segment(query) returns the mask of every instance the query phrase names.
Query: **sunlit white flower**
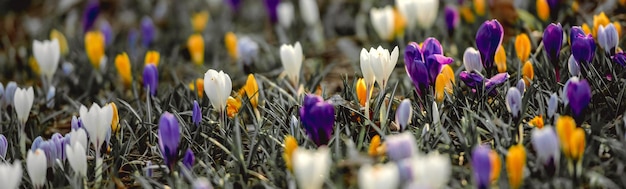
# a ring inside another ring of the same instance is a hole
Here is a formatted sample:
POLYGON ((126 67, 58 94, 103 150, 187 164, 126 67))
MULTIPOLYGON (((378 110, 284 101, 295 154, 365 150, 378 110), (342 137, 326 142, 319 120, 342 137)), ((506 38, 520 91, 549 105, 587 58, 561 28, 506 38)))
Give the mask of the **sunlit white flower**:
POLYGON ((560 153, 558 138, 556 133, 554 129, 550 126, 546 126, 543 128, 535 128, 532 130, 531 139, 532 145, 536 152, 538 160, 545 165, 549 163, 554 163, 554 165, 559 165, 560 153))
POLYGON ((34 98, 34 92, 32 87, 27 88, 29 89, 18 88, 15 92, 14 97, 14 105, 17 115, 19 121, 20 121, 21 125, 24 125, 27 121, 33 104, 34 98))
POLYGON ((286 44, 281 45, 280 50, 280 55, 281 61, 287 75, 287 77, 291 80, 292 84, 297 85, 299 78, 303 60, 303 53, 302 48, 299 42, 296 42, 294 45, 286 44))
POLYGON ((20 160, 15 160, 13 164, 5 163, 0 163, 0 181, 2 184, 2 188, 11 189, 18 189, 22 179, 22 173, 23 171, 20 160))
POLYGON ((292 157, 293 169, 297 182, 300 188, 309 189, 321 189, 323 185, 325 180, 329 175, 329 171, 332 161, 330 156, 330 152, 328 148, 323 146, 315 150, 309 150, 301 148, 297 148, 293 153, 292 157))
POLYGON ((391 6, 387 6, 383 8, 372 8, 370 11, 370 19, 372 23, 374 29, 378 35, 381 39, 388 40, 392 39, 394 30, 394 20, 395 20, 393 8, 391 6))
POLYGON ((401 131, 404 130, 411 121, 413 111, 412 109, 411 100, 407 98, 402 101, 396 110, 396 123, 400 125, 401 131))
POLYGON ((417 19, 419 15, 419 12, 415 11, 419 9, 418 5, 420 0, 395 0, 395 5, 398 9, 400 13, 405 19, 407 24, 407 28, 410 30, 414 29, 417 23, 417 19))
POLYGON ((33 41, 33 54, 38 64, 42 76, 46 77, 48 83, 52 78, 58 67, 60 57, 61 53, 59 42, 56 38, 51 41, 49 40, 40 41, 36 40, 33 41))
POLYGON ((399 171, 398 167, 395 163, 391 162, 383 165, 376 165, 372 166, 367 164, 362 166, 359 170, 358 177, 359 188, 364 189, 369 189, 392 188, 398 188, 400 180, 399 171))
POLYGON ((212 106, 222 112, 225 110, 227 102, 228 97, 229 97, 232 90, 232 82, 228 74, 227 74, 222 71, 217 72, 216 70, 210 69, 205 73, 204 78, 204 89, 207 96, 210 100, 212 106))
POLYGON ((522 106, 522 99, 520 91, 515 87, 510 87, 507 92, 506 99, 505 103, 508 111, 514 116, 512 117, 518 117, 518 116, 521 112, 520 113, 522 106))
POLYGON ((319 20, 320 19, 318 6, 316 0, 300 0, 299 3, 301 16, 304 21, 308 26, 312 26, 316 24, 319 20))
POLYGON ((46 182, 47 164, 46 156, 44 151, 40 149, 35 149, 37 150, 29 150, 28 152, 26 161, 27 165, 27 171, 32 183, 35 188, 42 188, 46 182))
POLYGON ((113 114, 111 107, 108 105, 101 107, 97 104, 93 103, 89 109, 82 104, 79 110, 80 116, 84 126, 89 136, 90 143, 92 144, 96 152, 99 153, 100 148, 106 139, 107 132, 109 132, 113 114))
POLYGON ((410 182, 410 185, 419 186, 425 186, 428 188, 440 188, 446 185, 450 177, 451 173, 451 165, 449 157, 445 155, 441 155, 436 152, 432 152, 425 156, 414 157, 410 159, 408 163, 411 165, 412 179, 410 182))
POLYGON ((294 7, 292 3, 290 2, 282 2, 277 6, 278 20, 280 25, 285 28, 289 28, 291 25, 294 19, 294 7))
MULTIPOLYGON (((362 60, 361 64, 362 72, 365 65, 366 68, 368 66, 362 63, 369 63, 372 71, 374 75, 374 78, 380 86, 382 90, 384 90, 389 78, 395 67, 399 55, 397 45, 390 54, 388 49, 385 49, 380 46, 377 49, 371 48, 368 54, 369 56, 369 61, 363 61, 363 58, 360 59, 362 60)), ((368 81, 372 76, 365 76, 366 74, 364 72, 364 78, 367 86, 369 84, 368 81)), ((363 50, 360 55, 363 56, 363 50)))
POLYGON ((87 167, 86 154, 85 147, 82 146, 81 143, 77 142, 78 143, 74 143, 71 145, 66 145, 65 151, 67 156, 67 159, 70 165, 75 172, 82 177, 85 177, 87 174, 87 167))
POLYGON ((417 12, 417 21, 420 26, 424 29, 431 29, 437 17, 438 12, 439 0, 414 0, 417 4, 417 9, 413 10, 413 11, 417 12))
POLYGON ((614 54, 617 47, 619 43, 619 37, 618 32, 615 26, 611 23, 607 24, 609 25, 604 26, 600 25, 598 31, 597 37, 598 41, 598 44, 604 49, 607 54, 614 54))

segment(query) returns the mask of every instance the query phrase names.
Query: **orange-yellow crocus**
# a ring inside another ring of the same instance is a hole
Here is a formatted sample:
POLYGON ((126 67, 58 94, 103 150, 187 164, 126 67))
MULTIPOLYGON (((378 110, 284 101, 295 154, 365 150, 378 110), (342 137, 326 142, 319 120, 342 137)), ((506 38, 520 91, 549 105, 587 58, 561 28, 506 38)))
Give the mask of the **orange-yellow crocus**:
POLYGON ((577 12, 579 8, 579 5, 577 1, 573 1, 572 6, 571 4, 571 8, 573 12, 577 12))
POLYGON ((565 155, 571 158, 572 160, 577 161, 581 160, 583 157, 584 152, 586 143, 586 138, 584 129, 580 128, 576 128, 570 137, 569 142, 570 152, 569 150, 569 155, 565 155))
POLYGON ((245 94, 247 96, 253 108, 257 108, 259 95, 258 96, 259 89, 258 84, 253 74, 249 74, 245 84, 239 91, 239 95, 241 99, 245 94))
POLYGON ((113 116, 112 114, 111 130, 113 134, 116 134, 119 130, 120 129, 119 124, 119 120, 118 109, 115 103, 113 102, 109 103, 109 104, 112 110, 113 116))
POLYGON ((128 56, 125 52, 117 55, 115 59, 115 66, 122 81, 125 86, 130 86, 132 79, 131 66, 130 61, 128 56))
POLYGON ((402 15, 397 8, 395 8, 393 9, 394 15, 394 31, 392 35, 391 37, 390 35, 390 39, 393 39, 393 37, 398 36, 402 36, 404 35, 404 31, 407 24, 406 25, 406 20, 402 15))
POLYGON ((449 65, 445 65, 442 71, 437 77, 435 83, 435 99, 438 103, 442 102, 445 96, 445 93, 452 94, 453 92, 454 78, 454 74, 452 70, 449 65))
POLYGON ((577 128, 575 122, 573 118, 569 116, 560 116, 556 122, 556 131, 558 136, 562 151, 568 161, 568 169, 572 175, 574 172, 574 163, 576 163, 577 168, 576 173, 578 177, 581 172, 582 160, 586 143, 585 131, 581 128, 577 128))
MULTIPOLYGON (((365 82, 366 81, 362 78, 359 78, 356 83, 356 92, 359 103, 362 107, 365 107, 366 101, 368 100, 367 97, 367 88, 365 82)), ((371 95, 371 91, 370 89, 370 93, 371 95)))
POLYGON ((30 56, 28 60, 28 64, 31 69, 36 75, 40 75, 40 68, 38 63, 36 59, 32 56, 30 56))
POLYGON ((533 80, 534 76, 534 69, 532 64, 530 61, 526 61, 523 66, 522 71, 523 78, 527 87, 529 86, 531 81, 533 80))
POLYGON ((202 65, 204 62, 204 40, 201 34, 193 34, 188 38, 187 43, 187 47, 193 63, 197 65, 202 65))
POLYGON ((158 67, 160 59, 160 55, 159 52, 155 51, 148 51, 145 56, 145 57, 144 61, 146 65, 148 64, 152 64, 158 67))
POLYGON ((376 135, 371 139, 370 144, 368 150, 368 154, 373 157, 378 156, 383 154, 384 152, 383 146, 379 135, 376 135))
POLYGON ((520 62, 526 62, 528 59, 530 55, 531 49, 531 43, 529 38, 527 34, 526 33, 522 33, 518 35, 517 36, 515 42, 515 48, 517 55, 518 59, 519 57, 520 62))
POLYGON ((293 171, 292 160, 292 156, 294 151, 298 148, 298 144, 296 140, 293 136, 289 135, 287 135, 284 140, 284 149, 283 158, 285 162, 286 166, 288 170, 293 171))
POLYGON ((239 55, 238 56, 237 40, 237 36, 232 32, 227 32, 224 39, 226 48, 231 59, 236 60, 237 60, 239 55))
POLYGON ((544 126, 544 121, 542 117, 542 115, 537 115, 539 116, 536 116, 532 119, 529 121, 529 125, 536 127, 540 129, 542 129, 544 126))
POLYGON ((550 8, 548 4, 547 0, 536 0, 536 7, 537 15, 543 22, 548 21, 550 14, 550 8))
POLYGON ((192 91, 196 91, 199 98, 202 98, 204 93, 204 79, 202 78, 197 78, 197 79, 189 83, 189 89, 192 91))
POLYGON ((597 41, 597 36, 598 30, 600 26, 605 26, 609 24, 610 22, 609 18, 608 18, 604 12, 599 13, 601 14, 595 15, 593 17, 593 29, 592 34, 595 40, 596 39, 597 41))
POLYGON ((556 121, 556 130, 559 140, 560 145, 561 143, 561 148, 564 153, 567 157, 570 151, 570 144, 569 140, 573 133, 576 128, 576 123, 574 119, 572 117, 568 116, 560 116, 556 121))
POLYGON ((67 55, 69 52, 68 44, 66 38, 63 33, 62 33, 55 29, 53 29, 50 34, 50 39, 57 39, 59 43, 60 50, 62 55, 67 55))
POLYGON ((241 107, 241 100, 238 98, 234 98, 231 96, 229 96, 227 100, 227 113, 228 117, 233 118, 238 112, 241 107))
POLYGON ((494 59, 494 61, 497 67, 497 69, 499 73, 503 73, 507 72, 507 71, 506 53, 504 47, 501 45, 500 45, 497 50, 494 59))
POLYGON ((495 182, 499 178, 501 170, 501 158, 498 153, 494 150, 492 149, 489 154, 489 156, 491 164, 491 171, 490 178, 491 182, 495 182))
POLYGON ((101 61, 104 56, 105 50, 105 39, 103 34, 99 31, 90 31, 86 33, 85 38, 85 50, 89 60, 93 67, 97 69, 99 68, 101 61))
POLYGON ((586 35, 591 34, 592 34, 592 32, 588 24, 584 23, 583 23, 581 27, 581 28, 586 35))
POLYGON ((622 28, 621 24, 617 21, 614 21, 613 24, 615 27, 617 31, 618 35, 618 37, 621 37, 622 32, 622 28))
POLYGON ((510 188, 517 189, 522 185, 524 168, 526 163, 526 151, 523 145, 517 144, 509 148, 508 153, 506 159, 506 167, 509 183, 510 188))
POLYGON ((194 32, 202 32, 206 27, 207 23, 209 19, 209 13, 206 11, 202 11, 197 13, 196 13, 192 16, 191 21, 194 32))
POLYGON ((471 24, 475 22, 475 17, 470 8, 466 6, 463 6, 459 8, 459 11, 460 15, 464 21, 471 24))
POLYGON ((475 0, 473 1, 474 9, 475 11, 478 16, 484 16, 486 12, 486 0, 475 0))

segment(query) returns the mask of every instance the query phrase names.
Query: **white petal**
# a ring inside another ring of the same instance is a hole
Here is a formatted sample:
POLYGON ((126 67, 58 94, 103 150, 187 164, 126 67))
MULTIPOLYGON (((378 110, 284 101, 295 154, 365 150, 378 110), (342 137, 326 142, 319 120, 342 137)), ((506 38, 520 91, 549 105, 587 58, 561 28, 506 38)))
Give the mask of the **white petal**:
POLYGON ((299 3, 301 16, 304 21, 307 25, 311 26, 317 23, 320 19, 318 6, 316 0, 300 0, 299 3))
POLYGON ((66 149, 67 159, 70 165, 75 172, 83 177, 86 176, 87 170, 86 153, 84 145, 83 147, 80 143, 76 143, 71 145, 66 145, 66 149))
POLYGON ((331 157, 330 159, 329 149, 326 147, 319 147, 316 151, 308 150, 301 148, 295 149, 293 156, 293 168, 296 179, 298 184, 301 188, 310 189, 318 189, 322 188, 324 181, 328 176, 331 163, 331 157))
POLYGON ((285 28, 289 28, 291 25, 293 21, 294 15, 294 8, 292 3, 290 2, 283 2, 279 4, 277 8, 278 18, 280 25, 285 28))
POLYGON ((34 150, 36 151, 29 150, 27 156, 27 171, 32 183, 37 187, 41 187, 45 184, 46 180, 46 169, 47 169, 45 152, 40 149, 34 150))
POLYGON ((399 184, 399 177, 400 179, 398 167, 395 163, 391 162, 383 165, 377 165, 373 166, 369 165, 364 165, 359 169, 358 178, 359 187, 362 189, 368 189, 391 188, 398 188, 399 184))

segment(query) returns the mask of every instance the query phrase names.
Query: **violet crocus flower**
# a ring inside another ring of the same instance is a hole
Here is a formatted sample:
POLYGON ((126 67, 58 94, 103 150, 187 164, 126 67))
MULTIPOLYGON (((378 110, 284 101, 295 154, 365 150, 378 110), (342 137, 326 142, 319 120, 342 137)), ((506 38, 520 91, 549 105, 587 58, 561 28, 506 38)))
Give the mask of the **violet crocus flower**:
POLYGON ((446 25, 446 27, 448 31, 449 36, 452 36, 454 33, 455 28, 458 26, 460 19, 459 20, 460 17, 458 11, 455 6, 447 5, 444 10, 444 14, 446 25))
POLYGON ((407 158, 414 157, 418 154, 419 151, 416 144, 417 144, 415 137, 411 132, 404 132, 400 134, 392 135, 388 136, 384 144, 386 149, 386 153, 390 160, 395 161, 399 161, 407 158))
POLYGON ((335 119, 334 109, 333 105, 325 101, 319 96, 311 94, 307 94, 304 98, 302 107, 300 109, 300 118, 307 133, 311 139, 315 144, 319 146, 328 144, 331 137, 333 131, 333 127, 335 119))
POLYGON ((481 74, 467 71, 462 71, 459 75, 460 80, 462 80, 468 87, 472 88, 477 91, 482 91, 484 84, 484 92, 487 92, 491 96, 497 95, 497 90, 493 90, 497 87, 507 81, 509 77, 509 73, 500 73, 488 79, 484 78, 481 74))
POLYGON ((182 162, 185 167, 190 170, 192 170, 193 166, 195 162, 195 156, 192 150, 188 148, 183 158, 182 162))
POLYGON ((93 26, 94 25, 100 11, 99 3, 98 0, 90 0, 87 4, 84 12, 83 13, 83 31, 86 32, 90 30, 93 26))
POLYGON ((31 144, 31 151, 35 151, 36 149, 40 149, 39 148, 44 141, 42 137, 40 136, 39 136, 35 138, 31 144))
POLYGON ((151 44, 155 37, 156 31, 155 25, 154 24, 151 18, 147 16, 146 16, 142 18, 141 23, 142 43, 144 47, 148 47, 151 44))
POLYGON ((178 157, 178 148, 180 140, 180 134, 179 125, 178 121, 174 115, 168 112, 164 112, 161 116, 159 123, 158 139, 159 145, 165 164, 172 170, 178 157))
POLYGON ((571 77, 566 83, 563 89, 566 98, 564 101, 569 105, 573 112, 575 117, 579 116, 582 112, 589 104, 592 95, 590 86, 586 79, 580 79, 577 77, 571 77))
POLYGON ((489 155, 491 150, 488 146, 484 145, 479 145, 472 150, 471 162, 478 189, 484 189, 489 187, 490 183, 491 169, 492 169, 491 162, 489 155))
POLYGON ((264 0, 266 10, 267 10, 269 18, 272 23, 276 23, 278 20, 278 18, 277 9, 280 2, 280 0, 264 0))
POLYGON ((626 65, 626 53, 622 52, 619 52, 617 53, 613 56, 611 57, 614 63, 621 65, 623 67, 625 67, 626 65))
POLYGON ((145 88, 149 89, 149 93, 153 96, 156 96, 158 84, 158 71, 155 65, 153 64, 148 64, 144 66, 143 77, 143 84, 145 88))
POLYGON ((110 24, 107 20, 102 20, 99 26, 100 30, 104 36, 106 46, 110 46, 112 44, 113 40, 113 30, 110 24))
POLYGON ((520 118, 517 116, 521 116, 522 100, 521 92, 515 87, 510 87, 507 92, 505 103, 508 111, 511 113, 514 118, 520 118))
POLYGON ((570 34, 571 52, 575 59, 579 63, 583 63, 583 62, 587 64, 592 62, 595 54, 595 50, 596 46, 592 35, 585 35, 581 28, 577 26, 572 27, 570 34))
POLYGON ((480 27, 477 32, 476 37, 476 46, 480 52, 483 65, 486 70, 490 70, 493 66, 494 62, 494 58, 496 51, 502 42, 503 38, 504 31, 502 25, 495 19, 489 20, 484 22, 480 27))
POLYGON ((192 120, 194 125, 197 126, 199 125, 202 119, 201 107, 200 109, 198 102, 195 99, 193 103, 192 116, 192 120))
POLYGON ((8 147, 8 142, 6 138, 3 134, 0 134, 0 156, 2 159, 6 159, 6 155, 8 147))
POLYGON ((444 65, 452 63, 454 61, 452 58, 443 56, 443 50, 441 45, 437 39, 430 37, 423 42, 422 48, 420 48, 418 44, 414 42, 410 42, 405 50, 405 66, 407 73, 413 82, 419 95, 431 85, 435 85, 435 79, 441 71, 444 65))
POLYGON ((2 97, 2 98, 4 102, 3 107, 9 106, 13 106, 14 102, 14 98, 15 92, 17 89, 17 84, 15 81, 11 81, 6 85, 5 89, 4 94, 2 97))
POLYGON ((563 31, 562 27, 560 23, 552 23, 547 26, 543 33, 543 42, 545 51, 548 58, 553 65, 554 66, 557 82, 560 80, 559 72, 560 66, 559 58, 562 42, 563 44, 563 31))

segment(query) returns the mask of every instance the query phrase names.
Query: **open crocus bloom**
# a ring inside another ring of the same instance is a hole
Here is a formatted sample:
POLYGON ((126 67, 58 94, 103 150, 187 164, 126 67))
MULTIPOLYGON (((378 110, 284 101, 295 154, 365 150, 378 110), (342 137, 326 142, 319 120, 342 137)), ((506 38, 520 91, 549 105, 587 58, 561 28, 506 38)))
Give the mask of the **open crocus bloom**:
POLYGON ((494 88, 504 83, 509 77, 509 73, 499 73, 488 79, 483 77, 480 73, 474 73, 463 71, 459 74, 460 81, 461 79, 468 87, 472 88, 477 91, 482 91, 484 85, 484 92, 486 92, 490 95, 493 96, 497 95, 497 90, 494 88))
POLYGON ((309 150, 301 148, 295 149, 292 156, 293 170, 298 184, 301 188, 308 189, 321 189, 324 183, 325 179, 329 176, 329 172, 332 161, 330 155, 330 151, 327 147, 323 146, 315 150, 309 150))
POLYGON ((437 76, 441 73, 443 66, 451 63, 455 60, 449 57, 443 56, 443 48, 437 39, 433 38, 427 38, 423 43, 422 47, 414 42, 409 43, 405 51, 405 66, 407 74, 408 74, 417 90, 418 94, 422 95, 429 86, 435 85, 437 76))

